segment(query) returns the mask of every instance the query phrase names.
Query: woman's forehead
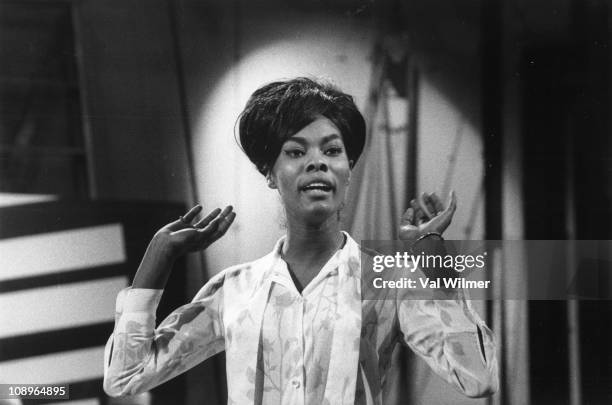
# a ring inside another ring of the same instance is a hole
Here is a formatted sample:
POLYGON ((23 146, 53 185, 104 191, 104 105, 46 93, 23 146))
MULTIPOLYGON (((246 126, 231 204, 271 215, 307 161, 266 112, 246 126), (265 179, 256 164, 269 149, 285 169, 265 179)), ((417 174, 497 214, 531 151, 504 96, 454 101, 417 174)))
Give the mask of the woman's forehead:
POLYGON ((294 141, 300 143, 321 142, 325 143, 334 140, 338 140, 342 141, 341 131, 338 128, 332 121, 325 117, 319 117, 286 140, 287 141, 294 141))

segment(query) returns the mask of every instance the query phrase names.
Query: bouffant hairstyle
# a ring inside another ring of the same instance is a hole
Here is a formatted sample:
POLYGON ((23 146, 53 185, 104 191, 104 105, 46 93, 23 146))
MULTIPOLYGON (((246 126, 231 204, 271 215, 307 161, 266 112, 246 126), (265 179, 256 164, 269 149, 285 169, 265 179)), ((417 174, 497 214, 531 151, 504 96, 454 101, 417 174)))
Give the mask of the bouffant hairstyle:
POLYGON ((328 118, 340 130, 349 160, 356 163, 364 148, 366 133, 364 118, 357 108, 351 96, 344 93, 332 85, 304 77, 283 81, 278 81, 262 86, 252 94, 239 118, 239 137, 241 146, 248 157, 255 165, 260 173, 267 176, 271 170, 285 141, 321 116, 328 118))

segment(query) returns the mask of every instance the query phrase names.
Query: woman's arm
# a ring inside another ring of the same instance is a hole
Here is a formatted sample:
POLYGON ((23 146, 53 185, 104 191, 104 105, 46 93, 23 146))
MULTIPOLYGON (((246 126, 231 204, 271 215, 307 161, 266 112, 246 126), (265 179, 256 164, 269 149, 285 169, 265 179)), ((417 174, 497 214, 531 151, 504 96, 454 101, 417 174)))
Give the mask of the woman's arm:
POLYGON ((104 390, 111 396, 129 395, 144 391, 162 383, 222 350, 224 341, 220 315, 222 308, 222 276, 213 278, 201 289, 192 302, 176 310, 155 329, 155 315, 158 304, 175 260, 185 253, 204 249, 222 236, 236 217, 230 206, 224 210, 216 209, 206 217, 192 224, 201 210, 201 206, 196 206, 178 220, 166 225, 157 232, 149 245, 136 274, 131 288, 122 291, 117 298, 115 329, 108 342, 105 351, 105 361, 104 390))
POLYGON ((403 343, 410 347, 416 354, 427 362, 434 372, 453 385, 461 392, 470 397, 478 397, 490 395, 498 390, 498 368, 494 335, 471 307, 469 301, 465 300, 461 291, 456 291, 455 299, 437 300, 402 300, 397 303, 397 315, 403 343))
MULTIPOLYGON (((444 299, 432 299, 418 300, 405 295, 396 300, 398 322, 403 342, 428 363, 435 372, 466 395, 472 397, 487 396, 497 391, 499 384, 494 335, 471 307, 469 300, 465 298, 463 290, 442 289, 433 293, 444 299)), ((412 200, 411 205, 402 218, 399 237, 403 240, 413 242, 413 248, 428 254, 444 254, 445 248, 441 235, 451 223, 456 207, 456 198, 453 191, 445 208, 436 194, 422 194, 418 200, 412 200)))
POLYGON ((170 379, 196 365, 224 349, 224 337, 222 323, 223 273, 212 279, 201 289, 192 302, 177 309, 171 314, 155 330, 155 311, 163 290, 139 289, 125 289, 118 295, 115 329, 108 341, 105 351, 104 378, 104 391, 111 396, 132 395, 146 391, 170 379))

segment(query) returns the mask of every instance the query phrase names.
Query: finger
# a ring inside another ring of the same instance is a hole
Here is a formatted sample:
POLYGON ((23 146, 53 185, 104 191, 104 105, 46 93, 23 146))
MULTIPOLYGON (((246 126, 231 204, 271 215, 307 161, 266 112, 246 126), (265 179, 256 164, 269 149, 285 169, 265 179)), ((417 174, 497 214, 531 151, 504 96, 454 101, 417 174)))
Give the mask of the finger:
POLYGON ((204 227, 195 229, 198 234, 198 243, 201 243, 205 241, 210 239, 212 235, 216 232, 222 221, 222 217, 223 216, 219 215, 213 219, 209 224, 204 227))
POLYGON ((408 208, 404 213, 402 216, 401 221, 402 223, 413 224, 414 222, 414 216, 415 216, 413 208, 408 208))
MULTIPOLYGON (((225 207, 223 211, 217 213, 217 215, 213 215, 212 211, 211 214, 196 224, 196 228, 208 231, 207 230, 211 225, 215 224, 215 226, 218 226, 220 221, 226 216, 230 213, 229 212, 234 208, 230 205, 226 207, 225 207), (202 224, 202 226, 197 226, 200 222, 204 222, 203 221, 208 219, 212 214, 212 219, 208 220, 206 224, 202 224)), ((220 211, 220 209, 216 209, 218 210, 220 211)))
POLYGON ((221 214, 222 217, 226 217, 233 210, 233 206, 229 205, 225 207, 221 214))
POLYGON ((204 229, 198 231, 201 235, 198 249, 205 249, 213 243, 224 235, 229 227, 233 222, 236 215, 233 211, 225 217, 218 216, 209 226, 204 229))
POLYGON ((436 216, 437 212, 433 204, 430 200, 430 196, 426 193, 422 193, 420 197, 419 202, 427 217, 430 219, 436 216))
POLYGON ((212 221, 208 221, 208 224, 198 228, 201 234, 211 234, 216 231, 221 224, 225 217, 227 217, 233 209, 232 205, 228 205, 217 215, 213 217, 212 221))
POLYGON ((448 201, 448 205, 446 211, 449 211, 450 213, 454 213, 457 207, 457 199, 454 191, 453 189, 450 193, 448 201))
POLYGON ((193 219, 199 212, 203 208, 198 204, 192 208, 184 215, 180 217, 176 220, 167 225, 166 224, 166 228, 173 232, 178 231, 185 228, 190 226, 190 223, 193 219))
POLYGON ((439 220, 436 226, 439 228, 435 231, 442 233, 450 224, 454 215, 457 205, 456 196, 453 190, 449 195, 448 204, 445 210, 438 216, 439 220))
POLYGON ((437 213, 444 211, 444 207, 440 199, 435 192, 430 194, 430 199, 434 206, 437 213))
POLYGON ((419 225, 426 221, 426 218, 424 213, 417 201, 418 200, 414 199, 410 201, 411 205, 412 209, 413 207, 415 217, 414 217, 416 226, 417 225, 419 225))
POLYGON ((183 216, 183 220, 181 221, 188 225, 189 225, 199 213, 202 209, 201 205, 198 204, 192 208, 184 215, 183 216))
POLYGON ((216 217, 221 213, 221 208, 217 208, 212 211, 205 217, 198 221, 194 226, 196 228, 202 228, 206 226, 216 217))
POLYGON ((426 205, 424 200, 425 196, 425 193, 421 193, 418 197, 417 199, 417 203, 420 209, 423 213, 423 215, 427 220, 432 219, 434 215, 429 211, 426 205))
POLYGON ((222 237, 226 232, 229 228, 233 222, 236 216, 236 212, 231 212, 221 220, 217 229, 213 234, 211 237, 211 243, 222 237))

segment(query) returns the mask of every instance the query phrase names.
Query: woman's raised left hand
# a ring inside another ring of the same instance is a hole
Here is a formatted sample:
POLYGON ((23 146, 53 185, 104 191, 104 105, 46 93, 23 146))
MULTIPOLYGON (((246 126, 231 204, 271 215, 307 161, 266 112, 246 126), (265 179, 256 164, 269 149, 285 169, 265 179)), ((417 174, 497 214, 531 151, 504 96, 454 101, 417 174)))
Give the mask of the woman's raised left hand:
POLYGON ((406 210, 401 219, 399 234, 399 239, 404 240, 416 240, 421 236, 431 232, 435 232, 441 234, 447 229, 451 222, 457 206, 455 193, 452 191, 445 207, 435 193, 428 194, 423 192, 418 199, 413 199, 410 203, 411 207, 406 210))

